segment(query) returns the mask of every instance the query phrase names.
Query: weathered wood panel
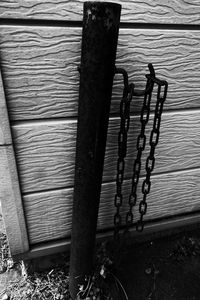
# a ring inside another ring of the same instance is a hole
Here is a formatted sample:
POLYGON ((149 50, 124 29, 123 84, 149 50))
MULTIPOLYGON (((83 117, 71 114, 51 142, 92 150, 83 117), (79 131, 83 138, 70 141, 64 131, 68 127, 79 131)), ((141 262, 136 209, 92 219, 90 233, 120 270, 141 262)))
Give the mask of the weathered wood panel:
MULTIPOLYGON (((70 188, 56 191, 37 193, 24 196, 24 202, 30 239, 31 244, 39 243, 45 241, 64 238, 70 235, 71 227, 71 216, 72 206, 73 190, 70 188)), ((157 175, 152 177, 152 183, 151 192, 148 199, 148 211, 145 220, 156 220, 157 218, 173 216, 185 213, 194 212, 200 209, 199 195, 200 193, 200 169, 186 171, 167 174, 157 175)), ((113 217, 115 209, 113 204, 115 191, 115 183, 105 183, 102 187, 101 200, 98 223, 98 229, 109 228, 113 227, 113 217)), ((130 180, 125 180, 123 188, 126 202, 128 202, 128 196, 130 189, 130 180)), ((127 204, 122 207, 123 223, 125 214, 124 214, 127 210, 127 204)), ((138 206, 135 209, 135 220, 138 220, 138 206)), ((142 179, 139 184, 139 191, 141 191, 142 179)), ((141 193, 139 192, 138 195, 139 196, 138 200, 141 201, 141 193)))
MULTIPOLYGON (((198 0, 195 1, 177 0, 162 1, 158 0, 153 1, 147 0, 138 0, 134 1, 122 0, 117 0, 114 2, 122 4, 122 16, 121 18, 122 22, 128 22, 132 23, 136 22, 147 23, 159 23, 182 24, 199 24, 200 4, 198 0)), ((2 0, 0 4, 0 18, 30 19, 65 20, 82 20, 82 9, 84 0, 73 0, 69 1, 61 0, 51 0, 45 1, 31 0, 27 1, 23 0, 22 1, 16 0, 2 0)))
MULTIPOLYGON (((17 26, 2 26, 0 30, 0 48, 1 62, 10 116, 11 120, 21 120, 77 116, 77 109, 79 82, 77 67, 80 61, 81 28, 45 27, 17 26)), ((145 83, 145 75, 147 71, 147 63, 152 62, 160 77, 169 80, 169 89, 166 109, 183 109, 200 107, 199 97, 200 91, 199 77, 200 63, 199 51, 200 47, 200 31, 180 30, 158 30, 120 29, 116 66, 127 68, 131 81, 135 82, 137 88, 143 88, 145 83)), ((119 76, 115 81, 112 103, 111 113, 117 112, 122 92, 122 81, 119 76)), ((132 111, 137 111, 141 108, 142 99, 135 98, 133 102, 132 111)))
MULTIPOLYGON (((176 233, 191 231, 199 226, 200 215, 198 211, 183 215, 173 216, 159 220, 159 219, 154 222, 147 222, 145 225, 145 230, 139 234, 135 229, 135 225, 130 231, 130 242, 132 245, 136 243, 151 241, 153 236, 153 238, 167 237, 173 234, 178 234, 176 233)), ((63 252, 70 254, 70 246, 71 242, 69 237, 63 239, 48 241, 50 242, 36 244, 32 245, 30 251, 21 255, 15 255, 14 259, 19 260, 23 259, 28 260, 41 257, 42 260, 44 256, 53 255, 63 252)), ((96 236, 97 242, 102 242, 109 239, 113 239, 113 229, 105 232, 97 232, 96 236)), ((52 261, 52 260, 48 262, 48 267, 52 261)), ((54 264, 56 263, 52 264, 52 268, 56 265, 54 264)))
MULTIPOLYGON (((23 192, 27 192, 45 190, 57 188, 73 186, 74 174, 75 141, 76 137, 76 120, 51 120, 53 121, 31 122, 20 123, 12 127, 20 176, 23 192)), ((199 119, 200 111, 197 110, 193 111, 189 111, 165 113, 161 125, 161 134, 159 144, 156 150, 156 159, 155 172, 160 173, 184 169, 195 168, 200 167, 199 155, 200 143, 200 123, 199 119)), ((119 129, 119 118, 110 119, 104 169, 104 175, 103 182, 108 181, 115 180, 116 172, 117 150, 117 137, 119 129)), ((136 154, 136 139, 140 129, 139 117, 131 117, 131 123, 128 141, 128 154, 126 162, 127 169, 125 177, 130 177, 132 170, 132 161, 136 154)), ((149 136, 152 122, 152 116, 147 129, 147 136, 149 136)), ((143 157, 146 157, 150 147, 147 147, 143 157)))
POLYGON ((76 141, 76 121, 51 121, 47 122, 27 123, 23 125, 17 125, 13 126, 13 135, 21 183, 23 192, 45 190, 50 188, 51 189, 73 185, 74 177, 74 166, 76 141))

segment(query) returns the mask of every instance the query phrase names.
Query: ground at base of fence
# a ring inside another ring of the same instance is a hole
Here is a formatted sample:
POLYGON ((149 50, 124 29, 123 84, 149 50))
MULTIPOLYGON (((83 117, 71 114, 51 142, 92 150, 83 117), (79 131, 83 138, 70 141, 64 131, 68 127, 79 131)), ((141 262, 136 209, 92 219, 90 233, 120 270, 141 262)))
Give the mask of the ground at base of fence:
POLYGON ((176 236, 167 237, 142 244, 140 244, 130 247, 123 252, 117 274, 130 300, 200 300, 200 235, 197 230, 189 233, 183 233, 176 236))
MULTIPOLYGON (((126 293, 127 297, 120 291, 121 297, 113 300, 179 300, 200 300, 200 233, 194 231, 154 240, 126 247, 121 249, 119 258, 114 265, 114 274, 119 281, 126 293)), ((51 269, 40 273, 28 274, 23 264, 16 264, 12 266, 12 262, 7 261, 7 271, 0 274, 0 299, 20 300, 21 299, 70 299, 68 288, 68 278, 67 268, 68 262, 65 258, 65 266, 51 269)), ((5 235, 1 233, 1 245, 5 245, 5 235)))

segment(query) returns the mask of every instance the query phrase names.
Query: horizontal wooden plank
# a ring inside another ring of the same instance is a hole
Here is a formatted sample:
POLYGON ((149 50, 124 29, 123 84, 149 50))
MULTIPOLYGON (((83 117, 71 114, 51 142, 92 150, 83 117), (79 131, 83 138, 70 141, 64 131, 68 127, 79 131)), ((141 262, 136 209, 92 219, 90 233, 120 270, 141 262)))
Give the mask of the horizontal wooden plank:
MULTIPOLYGON (((57 120, 45 122, 30 122, 20 123, 12 127, 18 165, 22 189, 23 192, 29 192, 73 186, 76 136, 76 121, 62 120, 57 120)), ((184 169, 200 167, 199 155, 200 143, 200 133, 199 118, 200 110, 190 111, 164 113, 161 125, 161 131, 159 144, 156 150, 156 163, 154 172, 161 173, 184 169)), ((109 124, 108 137, 107 142, 103 181, 111 181, 116 179, 117 145, 119 126, 119 118, 111 118, 109 124)), ((140 130, 140 124, 139 117, 136 116, 131 118, 131 122, 128 139, 128 152, 126 162, 125 178, 131 177, 133 160, 136 156, 136 140, 140 130)), ((152 127, 152 115, 146 129, 147 141, 152 127)), ((149 148, 148 143, 143 157, 146 158, 149 148)), ((144 174, 144 158, 141 173, 144 174)))
POLYGON ((0 71, 0 146, 3 145, 8 145, 12 143, 10 128, 10 124, 9 123, 7 107, 6 102, 5 96, 3 82, 2 83, 1 69, 0 71))
MULTIPOLYGON (((46 242, 52 240, 65 238, 70 236, 71 226, 71 215, 72 207, 73 189, 64 189, 55 191, 31 194, 24 196, 24 205, 26 213, 30 243, 33 244, 39 243, 44 241, 46 242)), ((185 213, 198 211, 200 208, 199 196, 200 192, 200 169, 184 171, 167 174, 152 176, 152 183, 151 192, 148 198, 148 211, 145 217, 146 221, 155 220, 159 218, 170 217, 185 213)), ((102 185, 101 201, 98 222, 98 229, 109 228, 113 227, 113 217, 115 210, 113 203, 113 200, 115 192, 115 183, 107 183, 102 185)), ((130 180, 126 180, 123 187, 124 199, 125 202, 121 211, 124 223, 127 208, 128 196, 130 189, 130 180)), ((138 218, 138 207, 134 208, 135 222, 138 218)), ((138 201, 141 201, 141 191, 138 194, 138 201)), ((139 184, 139 192, 141 189, 142 179, 139 184)))
MULTIPOLYGON (((0 40, 1 62, 4 82, 10 117, 13 120, 22 120, 48 118, 68 117, 77 116, 78 91, 79 87, 79 76, 77 68, 80 62, 81 36, 81 28, 14 26, 1 26, 0 31, 0 40)), ((129 73, 131 82, 135 83, 137 88, 145 88, 145 75, 147 71, 147 63, 153 62, 158 76, 169 81, 169 89, 166 110, 200 107, 199 101, 200 87, 200 58, 199 54, 200 42, 200 31, 180 30, 155 30, 133 29, 120 29, 116 66, 124 67, 129 73)), ((118 75, 115 80, 111 110, 111 114, 119 111, 119 103, 122 93, 122 78, 118 75)), ((135 97, 131 108, 133 112, 140 110, 142 99, 135 97)))
MULTIPOLYGON (((157 0, 153 1, 147 0, 139 0, 135 1, 127 0, 117 0, 114 2, 122 4, 122 14, 121 18, 122 22, 128 22, 132 23, 136 22, 147 23, 194 24, 199 24, 200 5, 199 1, 171 0, 165 2, 157 0)), ((73 21, 82 20, 82 9, 84 0, 73 0, 69 1, 61 0, 51 0, 46 1, 30 0, 28 2, 24 0, 21 1, 17 0, 2 0, 0 4, 0 17, 3 18, 28 19, 57 20, 69 20, 73 21)))
MULTIPOLYGON (((178 216, 146 223, 144 231, 139 233, 135 230, 135 226, 130 229, 130 235, 129 244, 142 243, 140 242, 151 241, 153 237, 153 239, 175 235, 182 232, 194 231, 194 229, 199 229, 200 223, 200 213, 199 212, 195 213, 190 213, 184 216, 178 216)), ((52 269, 55 265, 54 259, 52 264, 52 260, 52 255, 56 255, 63 252, 70 254, 70 238, 66 238, 56 241, 51 241, 43 243, 32 245, 30 251, 19 255, 15 255, 14 258, 16 260, 27 260, 41 257, 47 259, 50 255, 50 260, 48 264, 49 266, 51 263, 52 265, 52 269)), ((113 231, 112 229, 107 232, 101 233, 97 231, 96 238, 97 243, 113 238, 113 231)))
POLYGON ((29 245, 25 221, 20 189, 13 148, 11 144, 8 146, 1 146, 0 149, 0 200, 2 208, 3 215, 5 227, 8 238, 11 254, 15 255, 16 254, 23 253, 29 250, 29 245))

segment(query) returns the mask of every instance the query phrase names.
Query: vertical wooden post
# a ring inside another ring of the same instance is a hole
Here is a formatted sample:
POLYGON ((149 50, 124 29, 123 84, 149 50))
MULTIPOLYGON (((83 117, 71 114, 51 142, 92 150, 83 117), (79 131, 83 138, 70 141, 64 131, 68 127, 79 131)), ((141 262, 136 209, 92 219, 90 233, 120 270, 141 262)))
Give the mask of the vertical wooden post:
POLYGON ((72 226, 71 251, 70 264, 70 293, 74 300, 78 291, 78 284, 85 284, 85 276, 90 275, 93 268, 93 255, 98 214, 104 159, 107 132, 113 80, 115 68, 115 63, 118 35, 121 9, 121 5, 107 2, 84 2, 84 9, 80 74, 79 102, 77 135, 76 154, 75 172, 74 195, 72 226))
POLYGON ((0 71, 0 198, 5 226, 10 248, 11 254, 14 255, 20 254, 29 251, 29 244, 24 213, 23 208, 16 164, 11 134, 5 97, 4 92, 3 84, 0 71))

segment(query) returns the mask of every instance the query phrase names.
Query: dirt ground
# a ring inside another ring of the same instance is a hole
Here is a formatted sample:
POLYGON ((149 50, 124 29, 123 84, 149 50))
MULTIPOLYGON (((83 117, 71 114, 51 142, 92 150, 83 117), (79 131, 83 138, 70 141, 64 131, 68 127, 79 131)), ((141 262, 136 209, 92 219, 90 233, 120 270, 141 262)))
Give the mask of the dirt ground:
POLYGON ((130 248, 124 251, 118 269, 118 275, 128 295, 128 299, 135 300, 196 300, 200 300, 200 236, 199 229, 191 232, 184 232, 178 235, 160 239, 129 247, 130 248))
MULTIPOLYGON (((123 292, 118 294, 122 296, 113 300, 200 300, 200 230, 194 230, 181 233, 158 239, 150 240, 150 241, 129 246, 124 245, 117 260, 115 262, 114 268, 116 277, 118 278, 127 294, 126 298, 123 292)), ((11 282, 18 280, 21 275, 18 269, 12 268, 6 271, 2 269, 0 273, 0 300, 6 291, 6 286, 11 282)), ((0 256, 2 253, 2 248, 4 244, 5 232, 0 212, 0 256)), ((59 299, 69 299, 69 297, 64 297, 59 299)), ((41 299, 54 299, 50 297, 41 299)), ((33 299, 24 297, 23 299, 33 299)), ((55 271, 53 276, 56 276, 55 271)), ((35 299, 40 299, 36 297, 35 299)))

